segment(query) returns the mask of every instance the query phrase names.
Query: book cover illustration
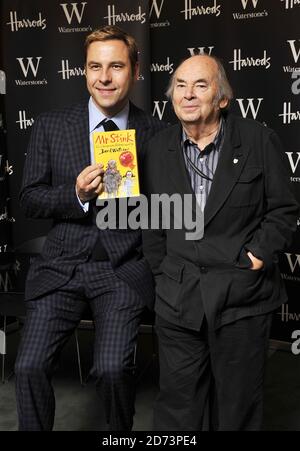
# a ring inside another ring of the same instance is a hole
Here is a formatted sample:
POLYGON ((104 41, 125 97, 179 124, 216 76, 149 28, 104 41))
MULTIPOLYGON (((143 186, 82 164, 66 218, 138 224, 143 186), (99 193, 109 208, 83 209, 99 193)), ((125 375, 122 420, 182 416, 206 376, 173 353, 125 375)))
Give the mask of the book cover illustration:
POLYGON ((121 130, 106 132, 93 132, 93 140, 95 163, 99 163, 103 164, 104 170, 103 180, 104 190, 98 197, 102 199, 140 196, 140 192, 137 159, 135 129, 121 130))

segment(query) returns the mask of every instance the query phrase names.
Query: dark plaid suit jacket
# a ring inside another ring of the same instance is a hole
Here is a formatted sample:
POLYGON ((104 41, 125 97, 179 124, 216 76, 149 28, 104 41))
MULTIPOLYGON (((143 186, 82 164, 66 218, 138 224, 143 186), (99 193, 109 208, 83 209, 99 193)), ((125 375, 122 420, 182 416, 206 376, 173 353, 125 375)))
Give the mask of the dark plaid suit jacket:
MULTIPOLYGON (((96 227, 91 208, 86 214, 79 204, 75 190, 75 183, 78 175, 90 162, 88 103, 46 113, 39 116, 34 125, 27 154, 20 198, 21 206, 29 218, 53 218, 53 224, 41 253, 32 263, 27 277, 25 299, 35 299, 63 286, 69 280, 76 265, 87 261, 100 233, 102 241, 116 274, 141 294, 150 308, 153 301, 153 286, 151 273, 147 264, 141 253, 141 232, 137 230, 107 230, 101 231, 96 227)), ((134 106, 130 103, 129 128, 136 129, 138 155, 145 142, 166 125, 134 106)))

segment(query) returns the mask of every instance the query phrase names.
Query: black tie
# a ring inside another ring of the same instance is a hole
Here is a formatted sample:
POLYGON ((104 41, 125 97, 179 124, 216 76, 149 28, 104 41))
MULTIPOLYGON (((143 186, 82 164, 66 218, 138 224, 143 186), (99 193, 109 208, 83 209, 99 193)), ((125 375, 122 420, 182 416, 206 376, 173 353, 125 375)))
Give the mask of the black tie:
POLYGON ((105 131, 112 131, 119 130, 118 126, 116 125, 114 121, 105 119, 104 121, 101 121, 99 125, 102 125, 105 131))
MULTIPOLYGON (((91 259, 94 261, 98 261, 109 260, 109 258, 101 240, 100 234, 99 234, 96 242, 91 255, 91 259)), ((98 128, 101 124, 102 125, 105 131, 112 131, 119 130, 118 126, 111 120, 104 119, 104 120, 99 123, 98 128)), ((95 214, 97 214, 98 210, 96 206, 95 207, 95 214)))

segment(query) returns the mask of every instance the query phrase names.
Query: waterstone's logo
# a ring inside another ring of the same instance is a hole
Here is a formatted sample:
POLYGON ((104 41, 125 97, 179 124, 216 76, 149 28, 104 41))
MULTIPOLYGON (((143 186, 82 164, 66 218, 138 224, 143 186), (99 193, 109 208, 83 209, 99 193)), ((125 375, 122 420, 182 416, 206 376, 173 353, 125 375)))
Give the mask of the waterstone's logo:
POLYGON ((152 0, 152 2, 149 14, 150 22, 150 27, 153 28, 170 26, 170 23, 168 19, 166 20, 162 20, 161 17, 160 18, 164 3, 165 0, 152 0))
POLYGON ((21 69, 23 75, 26 80, 19 79, 15 80, 16 86, 38 86, 47 85, 47 81, 45 78, 42 80, 37 80, 37 76, 40 64, 42 58, 41 56, 35 57, 29 56, 31 57, 20 57, 16 58, 18 62, 21 69), (29 79, 31 74, 35 79, 29 79))
POLYGON ((92 31, 91 25, 82 25, 82 21, 87 3, 88 2, 82 2, 80 3, 64 3, 60 4, 66 19, 69 25, 73 24, 75 21, 78 25, 75 27, 71 26, 67 27, 61 27, 63 26, 58 27, 59 33, 88 32, 92 31))

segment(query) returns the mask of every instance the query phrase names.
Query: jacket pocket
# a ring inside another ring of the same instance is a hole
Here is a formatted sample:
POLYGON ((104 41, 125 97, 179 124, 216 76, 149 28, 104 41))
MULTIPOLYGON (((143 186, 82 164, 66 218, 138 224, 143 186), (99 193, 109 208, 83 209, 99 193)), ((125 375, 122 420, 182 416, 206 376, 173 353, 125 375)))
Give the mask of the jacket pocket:
POLYGON ((166 256, 160 266, 161 273, 156 279, 156 292, 158 296, 164 303, 168 304, 171 308, 177 312, 179 312, 179 307, 178 302, 179 298, 179 294, 181 290, 182 280, 184 267, 184 263, 176 261, 170 257, 166 256))
POLYGON ((261 270, 242 269, 236 268, 233 273, 232 283, 227 305, 227 307, 239 307, 249 305, 249 306, 268 298, 272 295, 273 288, 272 287, 272 282, 267 272, 260 269, 261 270))
POLYGON ((236 183, 229 197, 229 207, 246 207, 250 206, 255 205, 261 201, 263 193, 263 173, 262 168, 258 167, 247 167, 242 173, 236 183))

